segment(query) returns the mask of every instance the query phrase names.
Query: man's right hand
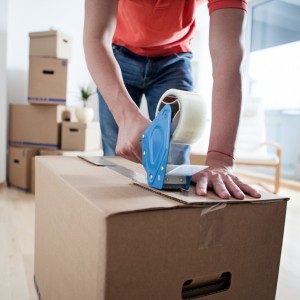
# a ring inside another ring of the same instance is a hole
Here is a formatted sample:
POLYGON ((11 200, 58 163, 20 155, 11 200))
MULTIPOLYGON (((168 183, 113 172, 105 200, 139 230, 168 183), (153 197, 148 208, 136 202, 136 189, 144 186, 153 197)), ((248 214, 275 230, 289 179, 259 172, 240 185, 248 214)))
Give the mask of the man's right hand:
POLYGON ((151 121, 143 116, 140 112, 122 118, 122 120, 118 123, 119 127, 118 139, 116 149, 116 153, 124 158, 138 163, 142 163, 142 148, 141 143, 142 135, 146 128, 150 125, 151 121))

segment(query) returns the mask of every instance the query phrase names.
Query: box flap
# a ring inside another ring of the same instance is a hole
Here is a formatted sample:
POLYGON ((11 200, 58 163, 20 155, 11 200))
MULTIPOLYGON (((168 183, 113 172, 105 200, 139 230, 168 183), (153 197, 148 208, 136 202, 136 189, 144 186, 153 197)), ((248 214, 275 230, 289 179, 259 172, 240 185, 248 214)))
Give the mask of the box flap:
POLYGON ((159 196, 132 183, 132 180, 105 167, 97 167, 77 157, 51 156, 41 156, 36 158, 36 177, 40 176, 38 172, 42 173, 50 172, 60 179, 63 185, 68 185, 69 190, 73 190, 76 194, 80 194, 84 200, 89 202, 106 216, 119 213, 130 212, 140 210, 158 209, 165 208, 171 208, 184 205, 162 196, 159 196))
MULTIPOLYGON (((262 192, 262 199, 255 199, 248 197, 243 200, 237 200, 233 199, 227 200, 222 200, 210 191, 206 197, 200 197, 195 195, 194 187, 192 186, 189 191, 160 191, 149 188, 146 184, 138 182, 134 182, 129 178, 105 166, 96 166, 77 157, 46 156, 44 157, 37 157, 36 164, 40 164, 45 167, 61 179, 63 183, 68 185, 83 197, 87 201, 103 212, 105 216, 121 213, 148 210, 166 209, 180 207, 188 207, 196 205, 215 205, 219 203, 224 203, 229 204, 236 203, 240 204, 252 202, 255 203, 264 203, 270 201, 286 200, 288 199, 280 196, 262 192)), ((131 170, 144 174, 144 171, 141 165, 132 163, 121 158, 108 158, 113 162, 122 165, 131 170)))
POLYGON ((238 200, 232 197, 227 200, 219 198, 216 194, 212 192, 208 192, 208 195, 205 197, 199 196, 195 194, 195 186, 192 185, 188 191, 185 190, 177 191, 158 190, 149 186, 146 181, 146 173, 142 165, 133 163, 133 162, 123 159, 120 157, 86 157, 92 162, 99 166, 105 166, 110 167, 117 172, 125 174, 125 176, 130 176, 133 180, 134 183, 143 188, 153 192, 164 196, 187 205, 209 205, 215 203, 229 203, 233 204, 246 203, 260 203, 273 201, 280 200, 288 200, 288 198, 280 196, 276 194, 272 194, 264 191, 260 191, 262 197, 258 199, 247 196, 242 200, 238 200), (137 172, 134 176, 130 175, 126 175, 126 171, 128 172, 130 170, 137 172), (124 171, 118 168, 124 168, 124 171), (113 167, 117 164, 117 168, 113 167))

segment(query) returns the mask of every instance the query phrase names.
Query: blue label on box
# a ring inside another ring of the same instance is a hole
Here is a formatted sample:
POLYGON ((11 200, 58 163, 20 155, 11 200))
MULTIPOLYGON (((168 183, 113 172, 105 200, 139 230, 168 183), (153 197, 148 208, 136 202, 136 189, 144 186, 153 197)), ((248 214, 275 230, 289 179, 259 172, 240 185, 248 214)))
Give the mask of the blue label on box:
POLYGON ((57 144, 40 143, 29 142, 23 141, 19 142, 21 141, 9 141, 9 144, 12 145, 19 145, 28 146, 39 147, 43 147, 57 149, 59 148, 59 145, 57 144))
POLYGON ((43 300, 42 299, 39 289, 36 279, 35 274, 34 277, 34 283, 37 295, 39 300, 43 300))
POLYGON ((48 103, 46 102, 57 103, 66 103, 66 99, 56 98, 50 98, 34 97, 28 97, 28 101, 31 102, 43 102, 48 103))
POLYGON ((9 187, 10 186, 17 189, 25 192, 29 192, 31 190, 29 188, 25 188, 20 186, 9 183, 9 187))
POLYGON ((68 61, 64 59, 62 61, 61 59, 61 64, 63 67, 67 67, 68 63, 68 61))

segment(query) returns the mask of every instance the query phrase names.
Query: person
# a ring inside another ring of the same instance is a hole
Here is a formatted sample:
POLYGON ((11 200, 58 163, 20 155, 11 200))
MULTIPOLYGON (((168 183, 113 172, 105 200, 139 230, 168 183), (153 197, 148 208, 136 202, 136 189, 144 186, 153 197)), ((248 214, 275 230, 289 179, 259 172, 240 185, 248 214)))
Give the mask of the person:
MULTIPOLYGON (((195 11, 202 1, 196 0, 85 0, 84 47, 88 69, 99 91, 99 102, 100 118, 104 155, 118 155, 135 162, 141 162, 141 135, 154 118, 156 106, 162 94, 171 88, 189 91, 193 90, 191 67, 191 57, 190 43, 195 29, 195 11), (146 96, 150 120, 143 116, 139 108, 143 93, 146 96)), ((192 180, 196 183, 196 194, 205 196, 209 187, 221 198, 227 199, 231 196, 242 200, 246 194, 259 199, 260 193, 231 173, 234 163, 234 149, 241 109, 242 87, 241 68, 243 56, 243 31, 247 5, 246 0, 208 0, 208 7, 210 15, 209 45, 213 69, 212 114, 212 121, 209 145, 206 161, 207 169, 194 175, 192 180)), ((178 159, 187 155, 188 149, 183 145, 181 149, 177 149, 178 159)))

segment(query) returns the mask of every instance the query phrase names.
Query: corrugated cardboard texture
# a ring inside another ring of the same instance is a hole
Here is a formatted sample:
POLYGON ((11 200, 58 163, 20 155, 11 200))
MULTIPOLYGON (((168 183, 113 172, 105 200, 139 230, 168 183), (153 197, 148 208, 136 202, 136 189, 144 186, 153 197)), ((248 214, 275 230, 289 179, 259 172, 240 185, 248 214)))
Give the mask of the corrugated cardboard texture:
MULTIPOLYGON (((225 203, 219 199, 219 205, 209 199, 216 199, 211 192, 197 205, 186 205, 165 196, 163 192, 157 194, 133 184, 131 180, 106 167, 97 167, 77 158, 65 157, 37 157, 36 207, 35 277, 42 299, 47 300, 84 299, 129 300, 182 300, 182 287, 185 282, 197 285, 216 279, 226 272, 231 274, 231 284, 228 290, 206 296, 210 300, 254 300, 274 300, 277 280, 285 218, 286 198, 265 194, 262 202, 238 201, 234 203, 225 203)), ((141 166, 117 158, 116 161, 130 169, 141 170, 141 166)))
POLYGON ((64 120, 76 121, 74 109, 63 106, 52 106, 34 105, 12 104, 10 105, 9 126, 9 143, 11 144, 20 145, 43 148, 58 148, 60 145, 60 123, 64 120))
POLYGON ((76 150, 83 151, 99 149, 100 145, 100 127, 99 122, 87 123, 88 124, 76 122, 62 122, 62 137, 61 148, 64 150, 76 150))
POLYGON ((30 191, 32 187, 31 184, 32 184, 31 180, 32 174, 32 161, 34 156, 38 155, 38 150, 36 149, 23 148, 13 147, 9 147, 8 175, 8 179, 9 185, 13 186, 21 190, 26 191, 30 191))
POLYGON ((64 59, 71 59, 72 40, 70 36, 60 31, 51 31, 37 32, 33 32, 29 34, 30 38, 30 56, 40 56, 57 58, 64 59))
POLYGON ((28 99, 30 103, 51 104, 62 104, 66 103, 67 87, 67 77, 68 61, 54 58, 36 57, 31 56, 30 59, 29 72, 28 95, 28 99))

